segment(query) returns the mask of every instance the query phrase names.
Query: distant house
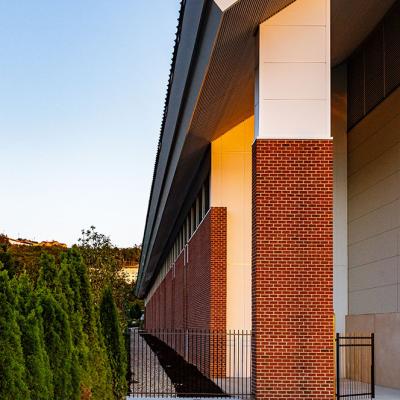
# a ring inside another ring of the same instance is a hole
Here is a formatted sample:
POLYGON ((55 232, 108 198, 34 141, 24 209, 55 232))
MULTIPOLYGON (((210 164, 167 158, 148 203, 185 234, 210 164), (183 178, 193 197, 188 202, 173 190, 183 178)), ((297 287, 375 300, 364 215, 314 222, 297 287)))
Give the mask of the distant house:
POLYGON ((8 243, 13 246, 31 246, 38 245, 38 242, 20 238, 16 239, 8 238, 8 243))
POLYGON ((36 245, 43 247, 60 247, 67 248, 67 245, 63 243, 61 243, 57 241, 43 241, 39 243, 36 245))
POLYGON ((124 262, 123 271, 125 278, 128 283, 131 283, 136 282, 138 274, 139 266, 138 262, 124 262))
POLYGON ((67 245, 63 243, 56 241, 45 241, 39 242, 31 240, 19 238, 15 239, 7 237, 9 245, 14 246, 29 246, 50 247, 58 247, 67 248, 67 245))

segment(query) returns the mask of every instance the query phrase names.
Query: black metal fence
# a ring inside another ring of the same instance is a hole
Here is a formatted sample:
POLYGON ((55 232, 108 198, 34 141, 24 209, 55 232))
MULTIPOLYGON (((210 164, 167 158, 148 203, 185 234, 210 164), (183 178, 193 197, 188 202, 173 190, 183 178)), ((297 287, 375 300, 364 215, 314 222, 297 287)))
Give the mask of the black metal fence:
POLYGON ((375 382, 374 359, 374 333, 369 336, 351 335, 341 336, 337 333, 336 338, 336 399, 342 399, 346 398, 369 399, 375 398, 375 382))
POLYGON ((163 330, 147 331, 134 328, 130 330, 129 339, 130 357, 128 378, 130 395, 136 397, 233 397, 245 399, 252 397, 251 388, 251 333, 247 331, 163 330))

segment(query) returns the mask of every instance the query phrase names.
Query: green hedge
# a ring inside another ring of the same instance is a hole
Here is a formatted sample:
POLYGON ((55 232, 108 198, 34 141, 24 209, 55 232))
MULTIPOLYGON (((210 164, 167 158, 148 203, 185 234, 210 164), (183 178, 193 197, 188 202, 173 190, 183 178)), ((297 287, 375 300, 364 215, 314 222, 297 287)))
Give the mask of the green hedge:
POLYGON ((74 248, 61 254, 57 264, 53 255, 43 254, 35 268, 38 272, 35 276, 15 273, 15 261, 10 253, 1 253, 6 265, 0 264, 0 399, 5 400, 122 400, 126 394, 126 358, 124 341, 111 289, 105 292, 99 309, 95 306, 87 269, 78 250, 74 248), (107 315, 104 311, 104 307, 112 311, 107 315))

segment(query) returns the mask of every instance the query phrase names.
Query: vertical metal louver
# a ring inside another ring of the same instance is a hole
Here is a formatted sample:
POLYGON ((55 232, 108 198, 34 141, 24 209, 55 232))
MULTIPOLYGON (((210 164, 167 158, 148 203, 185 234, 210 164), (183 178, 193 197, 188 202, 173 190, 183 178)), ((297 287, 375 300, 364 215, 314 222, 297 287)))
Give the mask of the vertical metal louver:
POLYGON ((384 20, 385 42, 385 89, 386 95, 393 91, 396 87, 400 85, 400 2, 397 1, 391 11, 387 15, 384 20))
POLYGON ((351 127, 355 125, 359 120, 363 118, 365 111, 364 102, 365 104, 365 88, 364 84, 365 80, 364 73, 365 70, 364 65, 364 53, 361 51, 357 51, 351 58, 348 63, 348 126, 351 127))
POLYGON ((384 63, 383 40, 383 27, 381 24, 369 38, 365 44, 365 109, 365 113, 367 113, 379 103, 384 97, 384 63))
POLYGON ((348 127, 350 129, 387 96, 400 85, 400 0, 398 0, 395 4, 388 12, 382 21, 378 26, 360 46, 348 60, 348 127))

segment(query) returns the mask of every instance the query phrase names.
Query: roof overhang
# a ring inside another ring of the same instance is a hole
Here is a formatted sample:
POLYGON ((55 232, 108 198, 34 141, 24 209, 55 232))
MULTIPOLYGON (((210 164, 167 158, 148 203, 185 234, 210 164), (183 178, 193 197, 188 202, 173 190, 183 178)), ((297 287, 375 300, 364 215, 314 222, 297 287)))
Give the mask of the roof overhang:
MULTIPOLYGON (((296 0, 186 0, 181 22, 179 43, 176 48, 176 58, 165 116, 145 228, 138 281, 136 287, 136 294, 142 298, 146 295, 154 279, 155 273, 165 254, 167 244, 177 225, 177 210, 181 209, 211 141, 253 114, 254 80, 256 65, 256 35, 259 24, 296 0)), ((348 57, 380 20, 395 0, 332 0, 331 14, 332 28, 332 62, 338 64, 348 57)))

